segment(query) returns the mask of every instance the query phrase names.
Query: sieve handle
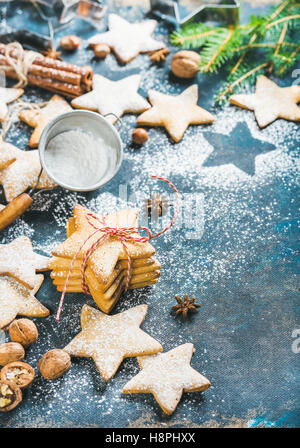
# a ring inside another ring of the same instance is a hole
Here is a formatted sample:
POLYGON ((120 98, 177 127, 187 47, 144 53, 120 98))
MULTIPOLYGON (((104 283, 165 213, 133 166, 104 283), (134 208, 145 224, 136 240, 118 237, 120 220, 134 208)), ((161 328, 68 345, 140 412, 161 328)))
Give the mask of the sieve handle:
POLYGON ((32 203, 32 199, 27 193, 23 193, 10 202, 5 208, 0 211, 0 231, 4 229, 13 222, 25 212, 29 207, 32 203))
POLYGON ((120 124, 119 125, 118 131, 120 131, 121 127, 122 129, 123 123, 120 117, 115 114, 116 113, 111 112, 109 113, 108 113, 102 116, 105 117, 105 118, 110 115, 114 116, 117 120, 116 123, 120 124))

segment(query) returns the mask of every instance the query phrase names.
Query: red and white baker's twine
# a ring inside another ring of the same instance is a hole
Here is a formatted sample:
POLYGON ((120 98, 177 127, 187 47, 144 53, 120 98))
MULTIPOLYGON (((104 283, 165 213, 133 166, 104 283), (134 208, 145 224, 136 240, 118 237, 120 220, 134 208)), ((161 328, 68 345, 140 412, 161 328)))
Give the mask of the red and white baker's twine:
POLYGON ((175 191, 177 200, 176 210, 172 219, 168 226, 154 235, 149 228, 140 226, 136 227, 127 227, 119 228, 107 226, 104 220, 100 220, 98 216, 91 212, 86 214, 86 218, 88 222, 95 230, 83 243, 77 251, 72 260, 61 297, 57 314, 56 319, 58 321, 61 313, 64 299, 69 281, 76 258, 86 244, 95 234, 99 232, 103 233, 87 251, 82 262, 81 269, 81 279, 82 289, 86 294, 90 294, 88 287, 85 281, 85 270, 88 258, 103 242, 107 237, 112 236, 118 237, 121 241, 127 255, 127 276, 126 280, 125 291, 128 290, 130 280, 131 258, 126 242, 127 241, 132 241, 141 243, 145 243, 161 235, 170 229, 173 225, 178 217, 180 205, 180 195, 177 189, 172 182, 164 178, 153 175, 150 177, 166 182, 175 191), (131 235, 134 233, 138 234, 138 230, 145 230, 149 235, 144 237, 138 236, 131 235), (97 227, 94 221, 98 221, 101 225, 101 227, 97 227))

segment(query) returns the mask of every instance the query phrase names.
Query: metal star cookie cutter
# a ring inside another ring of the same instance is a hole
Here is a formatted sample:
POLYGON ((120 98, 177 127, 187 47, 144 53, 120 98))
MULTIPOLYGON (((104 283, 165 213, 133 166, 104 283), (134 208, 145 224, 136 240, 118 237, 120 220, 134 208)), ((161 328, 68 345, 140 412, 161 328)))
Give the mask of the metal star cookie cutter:
POLYGON ((162 19, 177 25, 181 26, 190 22, 203 22, 207 21, 220 22, 225 22, 230 25, 233 25, 237 23, 239 18, 239 14, 240 0, 202 0, 204 1, 199 0, 199 6, 193 11, 187 14, 185 5, 180 4, 180 0, 176 1, 168 0, 150 0, 151 10, 153 13, 162 19))

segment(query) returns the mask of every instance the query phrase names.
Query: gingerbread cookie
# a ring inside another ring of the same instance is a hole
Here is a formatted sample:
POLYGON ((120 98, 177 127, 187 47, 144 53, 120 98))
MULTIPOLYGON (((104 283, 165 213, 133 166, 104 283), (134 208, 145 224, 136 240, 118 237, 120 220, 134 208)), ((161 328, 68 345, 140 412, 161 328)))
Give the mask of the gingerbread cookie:
POLYGON ((8 109, 7 104, 8 104, 14 101, 20 97, 24 92, 24 90, 23 89, 15 88, 10 88, 0 87, 0 121, 4 121, 7 115, 8 111, 8 109))
POLYGON ((33 251, 31 242, 29 238, 25 236, 20 236, 8 244, 4 245, 5 244, 0 245, 0 275, 9 275, 29 289, 34 289, 36 285, 36 271, 42 271, 48 269, 49 258, 38 254, 33 251))
POLYGON ((167 352, 155 355, 138 357, 138 362, 142 370, 126 384, 122 391, 125 393, 152 393, 158 403, 166 414, 172 414, 175 410, 181 398, 183 392, 193 392, 202 391, 210 387, 210 381, 190 366, 190 362, 194 351, 194 346, 190 343, 186 343, 175 348, 167 352))
POLYGON ((29 143, 30 148, 35 148, 38 146, 41 135, 45 127, 51 120, 57 116, 67 112, 71 111, 72 109, 68 102, 58 95, 54 95, 50 100, 48 104, 39 111, 33 110, 24 110, 19 113, 19 118, 30 126, 35 128, 32 134, 29 143))
MULTIPOLYGON (((86 243, 77 256, 77 259, 83 259, 87 251, 99 238, 99 234, 90 237, 94 233, 94 229, 89 223, 86 216, 89 210, 77 204, 74 206, 74 214, 76 225, 76 229, 67 240, 62 243, 53 250, 52 254, 57 257, 68 258, 72 259, 75 255, 85 240, 89 237, 90 239, 86 243)), ((90 256, 87 262, 87 266, 91 268, 98 281, 105 284, 108 284, 119 259, 123 259, 127 260, 127 254, 119 238, 108 236, 103 242, 90 256)), ((133 209, 128 210, 122 210, 103 217, 98 216, 103 225, 99 221, 95 221, 96 226, 100 228, 106 225, 110 227, 137 227, 137 210, 133 209)), ((126 244, 132 258, 150 258, 155 252, 154 247, 149 243, 140 243, 127 241, 126 244)))
POLYGON ((255 117, 260 128, 264 128, 278 118, 295 121, 300 121, 300 109, 297 105, 300 101, 300 85, 295 85, 282 88, 266 77, 262 75, 257 78, 256 86, 256 90, 254 94, 238 94, 232 95, 229 99, 231 103, 240 107, 254 111, 255 117))
MULTIPOLYGON (((35 187, 41 168, 40 160, 38 150, 28 151, 22 151, 15 147, 12 153, 16 159, 16 160, 4 169, 0 170, 0 183, 3 186, 6 199, 9 202, 28 189, 35 187)), ((43 170, 37 189, 53 188, 57 186, 49 177, 43 170)), ((1 162, 1 155, 0 160, 1 162)))
POLYGON ((0 170, 7 168, 7 167, 15 161, 18 155, 19 151, 16 147, 9 143, 3 141, 1 142, 0 143, 0 170))
POLYGON ((34 288, 30 290, 9 276, 0 276, 0 329, 4 328, 8 325, 15 319, 17 315, 21 315, 31 317, 44 317, 49 315, 49 310, 40 303, 35 297, 36 292, 38 291, 44 279, 43 275, 39 274, 35 276, 34 284, 34 288))
POLYGON ((118 314, 109 316, 85 304, 82 309, 81 318, 82 331, 63 349, 68 352, 71 356, 90 357, 94 360, 101 376, 107 381, 114 376, 124 358, 157 353, 162 350, 162 345, 139 328, 145 318, 147 311, 147 305, 140 305, 118 314))
POLYGON ((197 105, 198 95, 198 88, 196 84, 189 87, 178 96, 174 96, 163 94, 154 90, 149 90, 148 95, 152 108, 138 117, 137 121, 138 125, 157 126, 164 126, 175 142, 179 142, 190 124, 202 124, 211 123, 215 120, 214 116, 204 109, 197 105))
POLYGON ((88 40, 91 46, 98 44, 106 44, 111 48, 122 63, 127 63, 136 57, 140 53, 150 52, 164 48, 165 44, 162 42, 155 40, 151 37, 154 30, 157 25, 157 21, 153 20, 148 20, 138 23, 130 23, 116 14, 110 14, 108 18, 108 23, 109 31, 104 33, 97 34, 88 40))
MULTIPOLYGON (((112 81, 96 73, 93 78, 93 90, 77 98, 73 99, 71 103, 73 107, 97 111, 103 115, 111 113, 115 114, 117 117, 121 117, 125 113, 140 113, 150 108, 150 106, 146 99, 137 93, 141 80, 141 75, 133 75, 117 81, 112 81)), ((117 118, 112 116, 107 117, 112 123, 116 122, 117 118)))

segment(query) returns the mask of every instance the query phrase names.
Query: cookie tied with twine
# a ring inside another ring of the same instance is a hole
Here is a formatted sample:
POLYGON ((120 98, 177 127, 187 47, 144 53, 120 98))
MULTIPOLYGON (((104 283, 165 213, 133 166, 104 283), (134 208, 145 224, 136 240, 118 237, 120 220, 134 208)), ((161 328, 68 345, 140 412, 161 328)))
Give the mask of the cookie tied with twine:
MULTIPOLYGON (((157 233, 153 234, 149 228, 141 226, 125 227, 112 227, 107 225, 104 218, 99 217, 91 212, 86 212, 84 218, 91 228, 85 235, 85 239, 81 240, 80 244, 72 258, 65 284, 62 294, 56 318, 57 322, 59 320, 65 295, 66 294, 73 268, 78 258, 82 258, 81 270, 82 291, 92 295, 89 289, 89 281, 86 282, 86 277, 85 272, 90 263, 90 258, 94 256, 98 248, 105 243, 107 239, 111 238, 115 241, 119 241, 122 246, 127 258, 127 273, 125 283, 125 291, 129 290, 131 275, 131 255, 129 249, 130 243, 144 244, 148 244, 150 240, 158 237, 170 229, 174 224, 178 216, 180 204, 180 196, 178 191, 174 184, 168 180, 157 176, 150 176, 156 179, 166 182, 175 191, 177 199, 177 204, 174 216, 167 227, 157 233), (137 232, 143 229, 148 235, 143 237, 137 232), (93 242, 86 251, 84 248, 89 243, 92 238, 93 242)), ((55 256, 64 255, 60 252, 54 251, 53 253, 55 256)), ((119 260, 117 256, 116 262, 119 260)))

